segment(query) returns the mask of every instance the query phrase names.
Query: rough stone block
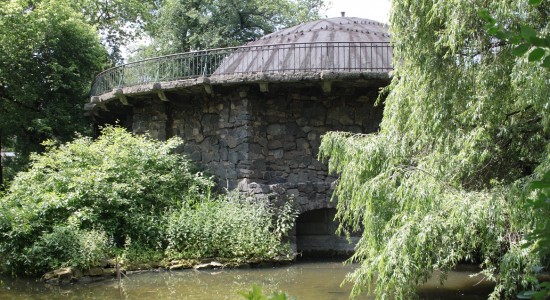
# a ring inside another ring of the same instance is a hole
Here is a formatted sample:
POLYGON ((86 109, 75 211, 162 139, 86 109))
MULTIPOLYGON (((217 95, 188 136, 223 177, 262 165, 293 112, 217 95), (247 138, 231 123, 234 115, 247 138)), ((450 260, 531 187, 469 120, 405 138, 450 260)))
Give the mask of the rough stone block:
POLYGON ((280 124, 272 124, 268 125, 266 130, 268 135, 277 136, 283 135, 286 133, 286 129, 284 125, 280 124))
POLYGON ((284 151, 284 159, 288 161, 289 162, 299 162, 299 161, 303 156, 303 152, 301 151, 294 150, 292 151, 284 151))
POLYGON ((298 197, 300 194, 298 189, 288 189, 286 192, 287 195, 290 196, 298 197))
POLYGON ((338 123, 344 125, 351 125, 355 124, 355 119, 354 121, 355 113, 354 108, 341 106, 340 107, 336 107, 330 110, 327 115, 327 123, 331 123, 331 120, 335 122, 332 122, 334 124, 338 123))
POLYGON ((189 159, 193 160, 191 161, 195 161, 197 162, 202 160, 202 152, 198 151, 194 152, 193 151, 190 155, 189 153, 189 159))
POLYGON ((318 139, 319 137, 319 135, 315 132, 311 132, 309 133, 308 133, 307 137, 309 141, 314 141, 318 139))
POLYGON ((283 185, 279 184, 270 184, 272 185, 268 185, 270 193, 271 192, 277 194, 283 194, 287 191, 286 190, 283 185))
POLYGON ((301 150, 304 149, 309 149, 310 147, 310 145, 307 139, 302 138, 298 138, 296 141, 296 145, 297 149, 301 150))
POLYGON ((227 156, 227 160, 232 163, 235 164, 238 162, 239 162, 239 154, 237 152, 233 151, 228 151, 227 156))
POLYGON ((208 163, 212 161, 214 157, 214 156, 213 152, 203 152, 202 155, 202 163, 208 163))
POLYGON ((228 159, 228 149, 225 147, 220 147, 219 150, 220 161, 227 161, 228 159))
POLYGON ((225 141, 228 147, 232 149, 238 146, 240 143, 241 142, 237 137, 229 135, 227 137, 226 135, 225 141))
POLYGON ((314 189, 315 191, 323 193, 324 192, 329 188, 329 187, 330 186, 323 182, 315 182, 314 184, 313 182, 314 189))
POLYGON ((237 185, 237 189, 241 192, 245 192, 245 193, 249 192, 250 187, 249 189, 250 180, 246 178, 241 180, 240 180, 237 185))
POLYGON ((274 140, 269 140, 268 143, 268 149, 271 150, 278 149, 283 147, 282 141, 278 139, 274 140))
POLYGON ((254 141, 258 143, 262 148, 264 148, 268 147, 268 142, 267 138, 263 137, 257 137, 257 135, 254 139, 254 141))
POLYGON ((303 183, 298 183, 298 189, 300 192, 308 194, 314 191, 314 187, 312 183, 310 182, 301 182, 303 183))
POLYGON ((236 165, 228 162, 225 162, 221 164, 224 172, 223 171, 223 176, 225 179, 232 180, 237 178, 236 165))
POLYGON ((270 155, 274 157, 275 159, 279 159, 283 158, 284 152, 282 149, 277 149, 279 150, 272 150, 268 152, 269 154, 270 155))
POLYGON ((203 130, 203 132, 214 132, 218 127, 218 123, 220 118, 218 114, 205 114, 202 116, 201 123, 203 130))
POLYGON ((238 169, 237 176, 243 178, 250 178, 254 175, 254 171, 249 169, 238 169))
POLYGON ((248 153, 254 153, 261 154, 262 152, 262 147, 258 144, 250 142, 248 144, 248 153))
POLYGON ((283 144, 283 149, 286 151, 291 150, 295 150, 297 148, 296 145, 295 141, 285 141, 283 144))

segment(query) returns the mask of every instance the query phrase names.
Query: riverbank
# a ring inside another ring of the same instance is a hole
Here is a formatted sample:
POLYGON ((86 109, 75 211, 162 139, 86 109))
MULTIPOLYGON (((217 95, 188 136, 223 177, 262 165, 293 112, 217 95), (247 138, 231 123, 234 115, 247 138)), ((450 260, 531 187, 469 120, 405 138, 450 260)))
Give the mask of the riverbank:
POLYGON ((90 268, 83 270, 77 268, 69 267, 57 269, 46 273, 40 277, 40 280, 45 283, 54 285, 95 282, 138 273, 149 272, 175 271, 189 269, 197 270, 222 269, 235 269, 258 268, 281 266, 290 264, 295 261, 295 257, 287 256, 281 256, 271 259, 230 259, 220 258, 190 259, 163 261, 159 262, 121 264, 115 259, 105 260, 103 266, 90 268))

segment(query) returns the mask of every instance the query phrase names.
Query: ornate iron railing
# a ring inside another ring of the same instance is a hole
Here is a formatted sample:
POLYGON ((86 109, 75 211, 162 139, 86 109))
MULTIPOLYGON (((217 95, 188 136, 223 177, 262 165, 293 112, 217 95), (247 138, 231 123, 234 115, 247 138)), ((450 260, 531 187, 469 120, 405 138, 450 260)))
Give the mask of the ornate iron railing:
POLYGON ((163 81, 171 81, 205 76, 264 73, 265 74, 326 71, 339 72, 387 72, 392 70, 392 61, 393 51, 388 42, 317 42, 313 43, 297 43, 248 46, 214 49, 182 53, 152 58, 126 64, 109 69, 97 75, 92 87, 91 95, 96 96, 113 90, 113 89, 163 81))

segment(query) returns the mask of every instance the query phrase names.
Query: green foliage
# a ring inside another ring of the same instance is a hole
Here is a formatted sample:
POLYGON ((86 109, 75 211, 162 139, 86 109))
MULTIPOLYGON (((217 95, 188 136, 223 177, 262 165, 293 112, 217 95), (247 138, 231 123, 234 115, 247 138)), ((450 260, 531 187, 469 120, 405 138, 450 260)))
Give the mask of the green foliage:
MULTIPOLYGON (((532 245, 534 245, 534 250, 541 256, 549 260, 550 250, 550 171, 546 171, 540 180, 531 182, 527 188, 528 191, 531 191, 533 197, 527 204, 527 208, 532 210, 535 212, 534 229, 527 237, 527 241, 532 245)), ((536 299, 544 299, 550 296, 550 282, 544 282, 540 284, 540 291, 533 297, 536 299)))
POLYGON ((220 1, 208 0, 198 1, 166 0, 160 10, 158 20, 151 32, 154 42, 151 48, 158 49, 165 54, 211 48, 238 46, 281 28, 295 25, 308 20, 317 19, 320 11, 324 4, 324 0, 289 0, 261 1, 257 0, 235 1, 226 0, 220 1))
POLYGON ((44 139, 69 140, 75 131, 83 132, 90 129, 82 113, 93 76, 105 66, 106 54, 93 27, 82 21, 83 16, 71 9, 66 0, 51 0, 32 3, 22 0, 3 2, 0 13, 0 143, 4 148, 11 147, 18 155, 17 159, 25 163, 30 152, 43 150, 40 144, 44 139))
MULTIPOLYGON (((16 0, 1 2, 0 14, 0 145, 11 148, 18 153, 17 164, 11 164, 11 169, 21 170, 27 165, 29 153, 44 151, 41 142, 47 139, 53 139, 64 142, 74 138, 74 131, 84 133, 92 131, 90 121, 84 117, 83 106, 87 102, 91 83, 95 75, 107 66, 107 52, 113 64, 122 61, 120 49, 122 45, 140 36, 162 1, 154 0, 111 0, 107 1, 83 0, 76 1, 62 0, 16 0), (102 43, 108 51, 103 48, 102 43)), ((6 175, 11 179, 9 171, 6 175)))
POLYGON ((320 153, 321 158, 329 159, 329 171, 340 173, 340 179, 334 195, 338 198, 338 216, 343 228, 365 229, 352 260, 362 264, 348 279, 354 283, 353 295, 365 291, 372 292, 379 298, 409 298, 415 296, 416 286, 426 281, 436 268, 446 272, 461 262, 467 261, 479 263, 485 274, 497 282, 492 299, 515 297, 518 288, 535 285, 534 275, 540 265, 547 266, 533 245, 525 244, 525 235, 533 231, 533 222, 539 215, 532 209, 524 209, 529 199, 523 193, 523 187, 537 175, 549 170, 550 90, 550 75, 545 68, 529 62, 527 57, 515 55, 514 45, 497 41, 485 28, 478 15, 478 10, 487 9, 506 28, 519 28, 522 23, 542 34, 548 34, 548 1, 532 7, 523 1, 392 1, 391 30, 394 43, 394 61, 398 62, 385 104, 384 116, 379 134, 357 135, 338 132, 327 133, 323 138, 320 153))
POLYGON ((527 203, 529 209, 533 209, 538 220, 535 223, 535 227, 531 234, 528 235, 528 240, 536 245, 536 251, 539 251, 543 255, 550 255, 550 171, 547 171, 540 180, 531 182, 527 189, 534 192, 534 199, 527 203))
POLYGON ((137 264, 144 264, 159 263, 165 258, 164 249, 158 247, 152 248, 145 245, 141 245, 132 241, 130 237, 126 237, 124 247, 122 248, 115 248, 113 252, 118 259, 120 263, 126 266, 130 266, 137 264))
POLYGON ((167 236, 169 243, 167 250, 169 258, 187 258, 221 257, 226 258, 261 258, 268 259, 289 252, 283 247, 282 240, 287 234, 295 220, 296 214, 291 201, 287 202, 281 211, 275 209, 267 203, 259 202, 251 202, 236 191, 215 201, 206 201, 190 206, 185 206, 171 214, 168 221, 167 236))
POLYGON ((97 28, 102 43, 109 52, 110 59, 113 64, 123 62, 121 46, 125 45, 144 36, 146 28, 151 25, 158 10, 163 0, 112 0, 99 2, 95 0, 80 0, 78 1, 70 1, 70 6, 76 11, 82 12, 83 16, 87 23, 97 28))
MULTIPOLYGON (((208 198, 210 188, 213 184, 211 179, 193 171, 189 161, 182 156, 171 153, 182 141, 174 138, 164 143, 151 140, 145 136, 135 136, 118 127, 105 127, 101 137, 94 141, 84 136, 62 146, 47 143, 47 153, 33 156, 30 170, 19 174, 13 182, 5 196, 1 198, 0 207, 3 213, 0 217, 0 252, 3 268, 13 272, 38 272, 50 265, 71 264, 75 261, 88 262, 77 258, 46 264, 47 249, 42 246, 60 237, 55 228, 76 228, 74 239, 83 238, 95 231, 104 232, 116 247, 122 247, 128 239, 144 247, 163 249, 166 245, 164 234, 168 209, 198 203, 208 198), (36 265, 28 253, 45 253, 39 257, 40 264, 36 265)), ((72 250, 68 249, 67 256, 60 257, 69 257, 72 250)))
POLYGON ((36 273, 45 270, 51 270, 64 267, 79 267, 84 269, 100 265, 105 256, 109 251, 111 243, 105 232, 94 230, 82 230, 76 227, 66 226, 55 226, 50 233, 43 233, 31 247, 26 249, 25 255, 28 259, 29 269, 26 270, 30 273, 36 273))
POLYGON ((18 5, 30 12, 38 11, 43 7, 50 7, 55 10, 70 10, 77 14, 80 20, 93 27, 94 32, 99 36, 101 43, 108 52, 111 63, 121 63, 123 60, 121 51, 121 47, 131 42, 144 36, 145 30, 152 22, 164 0, 111 0, 107 1, 85 0, 74 1, 62 0, 37 0, 33 1, 23 0, 17 0, 18 5))
POLYGON ((257 285, 253 285, 251 291, 245 292, 240 292, 239 294, 243 296, 245 299, 250 300, 287 300, 296 299, 294 298, 289 296, 285 293, 281 292, 275 292, 268 296, 264 295, 262 292, 261 287, 257 285))
MULTIPOLYGON (((530 50, 528 57, 528 61, 533 62, 540 62, 541 66, 547 69, 550 69, 550 53, 545 53, 550 50, 550 34, 547 32, 539 35, 536 30, 529 25, 521 24, 519 30, 514 30, 511 28, 505 28, 506 25, 501 24, 486 10, 484 9, 479 12, 480 17, 488 23, 485 26, 488 33, 505 42, 516 45, 512 50, 512 54, 519 57, 524 55, 530 50)), ((529 0, 529 5, 538 5, 542 3, 542 0, 529 0)))
POLYGON ((249 201, 236 192, 215 197, 209 193, 214 181, 194 170, 188 158, 172 153, 183 142, 176 138, 163 142, 152 140, 146 136, 136 136, 119 127, 104 127, 98 140, 82 137, 60 146, 46 142, 47 152, 32 156, 31 168, 26 172, 20 172, 4 195, 0 195, 0 273, 35 274, 66 266, 85 268, 98 265, 104 258, 117 256, 126 264, 159 262, 166 258, 173 259, 216 257, 238 259, 269 259, 288 253, 289 249, 283 242, 297 215, 290 201, 278 209, 263 202, 249 201))

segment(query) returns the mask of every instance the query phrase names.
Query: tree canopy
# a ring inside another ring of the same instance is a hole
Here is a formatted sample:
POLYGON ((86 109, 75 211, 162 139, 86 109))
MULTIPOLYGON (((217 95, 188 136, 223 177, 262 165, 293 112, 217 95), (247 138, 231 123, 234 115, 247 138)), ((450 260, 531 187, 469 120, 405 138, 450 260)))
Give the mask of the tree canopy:
POLYGON ((0 13, 0 85, 0 138, 4 146, 10 144, 18 152, 20 157, 40 149, 40 142, 47 138, 68 139, 74 131, 83 131, 86 127, 82 108, 94 75, 104 67, 106 62, 106 54, 93 27, 82 20, 83 16, 70 8, 67 1, 59 0, 52 0, 32 4, 27 1, 10 1, 3 4, 0 13))
POLYGON ((527 207, 534 195, 523 192, 525 184, 539 177, 550 169, 550 72, 538 64, 529 62, 527 56, 517 57, 512 53, 516 46, 487 32, 483 19, 477 15, 481 9, 487 10, 504 29, 519 31, 523 24, 544 35, 548 35, 550 6, 547 1, 533 6, 523 0, 505 1, 417 1, 393 0, 390 21, 394 50, 395 72, 385 102, 384 116, 379 133, 366 135, 332 132, 324 136, 319 155, 329 161, 329 170, 341 175, 335 194, 338 199, 338 217, 344 226, 365 229, 352 260, 362 264, 348 279, 355 283, 354 294, 365 291, 374 292, 379 299, 388 297, 409 298, 415 294, 416 285, 426 281, 435 269, 447 271, 464 261, 479 263, 486 275, 497 282, 492 298, 514 297, 518 289, 534 287, 537 283, 533 274, 549 261, 538 255, 536 244, 526 244, 525 237, 543 217, 527 207))
POLYGON ((238 46, 279 29, 295 25, 307 21, 318 18, 321 10, 324 6, 324 0, 281 0, 271 1, 249 0, 242 1, 228 0, 195 0, 191 1, 177 0, 166 0, 160 10, 158 19, 151 32, 154 41, 152 46, 159 49, 163 53, 183 52, 201 49, 234 46, 238 46))
POLYGON ((81 0, 77 1, 70 1, 71 7, 76 11, 82 13, 83 19, 89 24, 96 27, 101 39, 101 42, 108 51, 112 63, 121 63, 123 59, 121 51, 121 47, 126 45, 143 36, 145 31, 151 24, 164 0, 108 0, 104 1, 88 0, 81 0))
POLYGON ((143 33, 163 0, 131 1, 110 0, 106 1, 83 0, 79 1, 53 0, 13 0, 0 3, 0 77, 0 145, 16 151, 18 160, 24 164, 30 152, 42 150, 40 143, 47 138, 65 141, 72 137, 75 131, 84 132, 90 127, 90 120, 84 119, 82 107, 86 101, 92 80, 95 75, 110 64, 122 62, 122 47, 143 33))

